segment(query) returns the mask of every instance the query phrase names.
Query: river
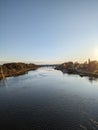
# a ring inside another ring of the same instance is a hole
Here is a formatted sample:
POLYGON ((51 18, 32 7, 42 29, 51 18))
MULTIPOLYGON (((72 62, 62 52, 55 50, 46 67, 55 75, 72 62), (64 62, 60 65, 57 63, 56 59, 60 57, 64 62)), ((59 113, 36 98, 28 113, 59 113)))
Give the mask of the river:
POLYGON ((51 67, 43 67, 33 71, 29 71, 27 74, 15 77, 11 77, 0 81, 0 130, 5 130, 9 129, 18 130, 98 130, 98 80, 96 79, 91 79, 87 77, 81 77, 78 75, 72 75, 64 74, 60 71, 55 70, 51 67))

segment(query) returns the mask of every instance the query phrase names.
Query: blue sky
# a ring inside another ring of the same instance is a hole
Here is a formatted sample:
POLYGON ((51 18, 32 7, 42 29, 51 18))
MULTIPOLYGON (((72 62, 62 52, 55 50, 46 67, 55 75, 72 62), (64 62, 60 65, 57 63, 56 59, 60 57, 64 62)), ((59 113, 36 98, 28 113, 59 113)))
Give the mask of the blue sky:
POLYGON ((0 60, 3 61, 25 61, 51 63, 63 62, 72 60, 81 62, 86 60, 89 58, 98 60, 98 0, 0 0, 0 60))

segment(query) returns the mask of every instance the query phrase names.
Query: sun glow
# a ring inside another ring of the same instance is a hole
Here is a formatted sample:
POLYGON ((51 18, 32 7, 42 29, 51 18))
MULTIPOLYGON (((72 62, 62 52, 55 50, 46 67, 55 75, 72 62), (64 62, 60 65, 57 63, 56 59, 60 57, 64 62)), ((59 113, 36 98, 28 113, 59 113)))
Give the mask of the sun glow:
POLYGON ((98 50, 97 46, 94 50, 94 57, 97 61, 98 59, 98 50))

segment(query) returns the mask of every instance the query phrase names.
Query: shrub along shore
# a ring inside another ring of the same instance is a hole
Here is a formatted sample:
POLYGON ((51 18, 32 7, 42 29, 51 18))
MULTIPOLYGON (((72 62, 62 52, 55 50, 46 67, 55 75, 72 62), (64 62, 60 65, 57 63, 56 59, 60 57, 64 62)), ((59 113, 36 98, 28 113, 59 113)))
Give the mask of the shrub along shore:
POLYGON ((57 66, 55 69, 60 70, 64 73, 73 74, 78 74, 82 77, 85 76, 98 78, 98 61, 90 61, 90 58, 89 60, 84 62, 85 63, 81 63, 75 62, 76 63, 71 62, 67 62, 57 66))
POLYGON ((35 70, 39 68, 40 66, 33 64, 29 63, 31 64, 21 63, 5 63, 7 64, 0 65, 0 80, 3 79, 5 79, 7 77, 16 76, 24 74, 29 71, 31 70, 35 70))
MULTIPOLYGON (((66 62, 62 64, 58 65, 57 64, 55 69, 60 70, 64 73, 73 74, 77 74, 81 76, 81 77, 86 76, 91 77, 98 78, 98 61, 90 61, 90 58, 89 60, 84 62, 85 63, 81 63, 75 62, 76 63, 70 62, 66 62)), ((20 63, 8 63, 1 65, 0 66, 0 80, 3 79, 5 79, 7 77, 16 76, 24 74, 29 71, 31 70, 35 70, 39 68, 40 66, 41 68, 41 65, 29 64, 18 62, 20 63)))

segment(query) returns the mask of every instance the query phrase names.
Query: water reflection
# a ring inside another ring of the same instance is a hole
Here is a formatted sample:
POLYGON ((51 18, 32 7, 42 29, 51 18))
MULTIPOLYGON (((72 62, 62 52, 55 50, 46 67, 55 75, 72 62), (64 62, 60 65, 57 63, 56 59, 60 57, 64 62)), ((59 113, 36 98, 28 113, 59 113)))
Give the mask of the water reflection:
POLYGON ((98 82, 98 78, 92 77, 88 77, 88 79, 91 83, 96 82, 98 82))
POLYGON ((66 74, 70 76, 78 76, 82 78, 84 77, 87 78, 90 83, 97 82, 98 82, 98 78, 94 77, 85 76, 81 76, 78 74, 71 74, 61 71, 63 75, 67 75, 66 74))
POLYGON ((0 80, 0 87, 8 87, 7 83, 7 79, 4 79, 0 80))
POLYGON ((2 130, 2 126, 8 128, 6 129, 29 130, 33 129, 36 130, 79 130, 83 129, 92 130, 97 130, 98 116, 98 84, 97 80, 95 79, 89 79, 89 77, 84 77, 82 78, 78 75, 76 75, 62 74, 61 71, 54 70, 53 68, 44 67, 35 71, 31 71, 24 75, 0 81, 0 85, 1 87, 5 87, 5 89, 1 88, 0 89, 0 129, 2 130), (94 84, 90 84, 94 81, 96 81, 94 84))

